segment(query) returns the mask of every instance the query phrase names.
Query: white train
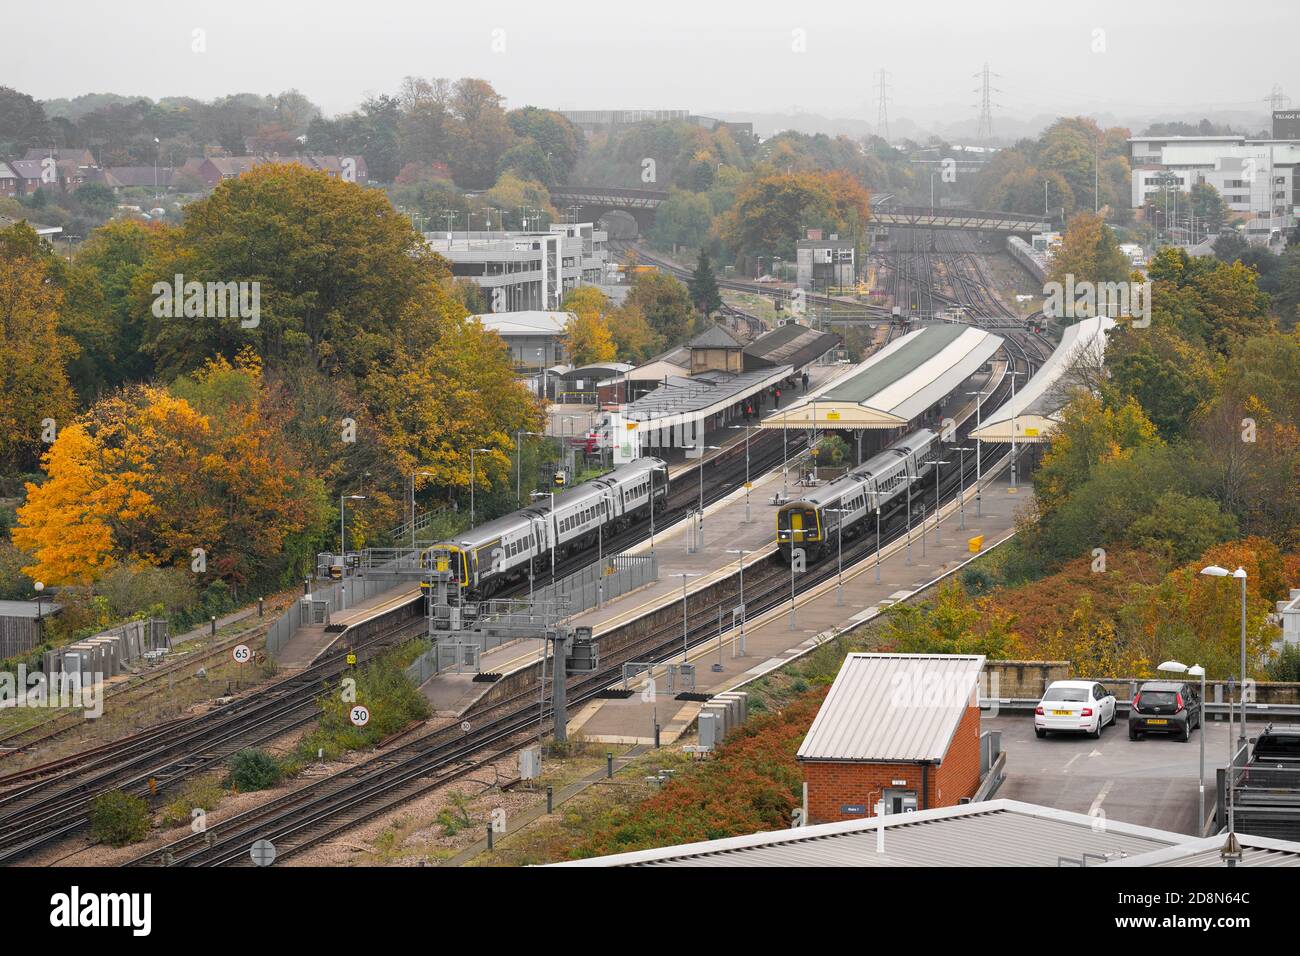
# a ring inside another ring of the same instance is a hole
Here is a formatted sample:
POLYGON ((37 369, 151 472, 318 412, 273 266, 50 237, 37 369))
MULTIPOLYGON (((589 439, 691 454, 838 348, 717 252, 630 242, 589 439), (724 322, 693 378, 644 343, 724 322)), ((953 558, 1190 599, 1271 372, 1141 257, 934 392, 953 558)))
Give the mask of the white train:
POLYGON ((553 553, 557 563, 563 558, 596 545, 598 534, 611 535, 650 515, 651 506, 661 510, 667 498, 667 469, 664 460, 649 457, 637 459, 607 474, 555 495, 553 511, 549 497, 539 498, 533 505, 473 528, 453 540, 436 543, 422 554, 422 565, 427 569, 441 568, 451 572, 453 581, 472 599, 486 598, 517 581, 527 580, 530 567, 536 574, 549 569, 553 553))
POLYGON ((847 539, 862 530, 864 521, 900 495, 906 495, 910 477, 914 483, 932 470, 933 453, 940 437, 929 429, 921 429, 904 436, 842 477, 782 506, 777 515, 777 544, 783 559, 789 561, 792 547, 804 548, 807 560, 815 560, 828 546, 834 548, 841 532, 847 539))

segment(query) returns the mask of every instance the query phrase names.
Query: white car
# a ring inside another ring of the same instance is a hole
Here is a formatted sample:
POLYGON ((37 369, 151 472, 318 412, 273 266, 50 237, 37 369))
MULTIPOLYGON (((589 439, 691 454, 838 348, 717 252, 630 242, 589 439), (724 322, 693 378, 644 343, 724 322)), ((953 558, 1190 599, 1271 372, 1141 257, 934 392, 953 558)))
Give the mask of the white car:
POLYGON ((1067 680, 1051 682, 1035 709, 1034 720, 1036 736, 1043 739, 1049 731, 1080 732, 1099 738, 1104 727, 1114 723, 1116 710, 1116 698, 1100 684, 1092 681, 1067 680))

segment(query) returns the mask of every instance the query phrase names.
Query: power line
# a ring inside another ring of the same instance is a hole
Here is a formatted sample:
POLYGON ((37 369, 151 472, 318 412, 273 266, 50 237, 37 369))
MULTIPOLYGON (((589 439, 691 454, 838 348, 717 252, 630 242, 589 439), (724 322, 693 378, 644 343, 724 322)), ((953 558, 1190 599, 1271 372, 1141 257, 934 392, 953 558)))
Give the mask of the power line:
POLYGON ((1271 110, 1275 111, 1287 108, 1291 102, 1291 98, 1284 93, 1280 85, 1275 83, 1272 87, 1270 94, 1263 99, 1270 104, 1271 110))
POLYGON ((1003 91, 991 87, 991 78, 1002 78, 999 74, 992 73, 986 61, 980 73, 974 74, 974 78, 982 80, 981 87, 973 91, 981 93, 979 123, 977 138, 990 142, 993 134, 991 93, 1003 91))
POLYGON ((888 78, 890 74, 883 68, 878 71, 878 87, 879 93, 877 123, 877 134, 888 142, 890 138, 888 116, 888 78))

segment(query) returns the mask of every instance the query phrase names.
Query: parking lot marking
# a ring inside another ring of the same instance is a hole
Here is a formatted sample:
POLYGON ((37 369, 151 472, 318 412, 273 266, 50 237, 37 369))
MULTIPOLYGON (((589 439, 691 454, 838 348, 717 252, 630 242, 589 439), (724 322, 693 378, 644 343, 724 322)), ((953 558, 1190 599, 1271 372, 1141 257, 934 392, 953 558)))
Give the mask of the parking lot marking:
POLYGON ((1089 816, 1095 815, 1100 808, 1102 803, 1106 797, 1114 783, 1113 779, 1107 780, 1092 803, 1088 811, 1089 816))
POLYGON ((1067 773, 1071 765, 1082 755, 1077 753, 1062 767, 1061 773, 1067 773))

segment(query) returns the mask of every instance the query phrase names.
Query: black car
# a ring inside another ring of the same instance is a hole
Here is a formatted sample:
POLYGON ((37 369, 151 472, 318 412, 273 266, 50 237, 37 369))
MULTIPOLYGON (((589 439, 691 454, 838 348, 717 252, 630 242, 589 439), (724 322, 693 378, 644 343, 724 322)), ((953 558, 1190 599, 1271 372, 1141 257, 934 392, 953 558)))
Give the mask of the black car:
POLYGON ((1272 765, 1278 768, 1300 767, 1300 726, 1292 725, 1277 725, 1269 724, 1263 732, 1253 739, 1254 744, 1249 762, 1253 765, 1272 765))
POLYGON ((1128 720, 1129 740, 1135 740, 1145 733, 1162 733, 1175 735, 1185 742, 1189 739, 1191 731, 1202 727, 1203 712, 1198 690, 1188 683, 1165 681, 1151 681, 1144 683, 1130 705, 1128 720))

